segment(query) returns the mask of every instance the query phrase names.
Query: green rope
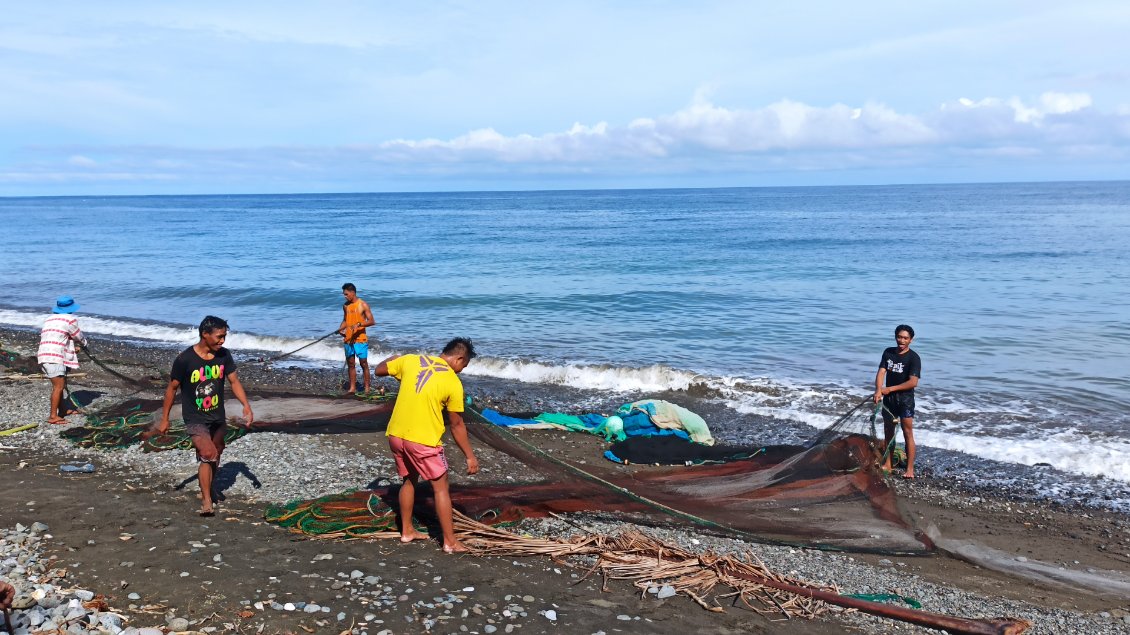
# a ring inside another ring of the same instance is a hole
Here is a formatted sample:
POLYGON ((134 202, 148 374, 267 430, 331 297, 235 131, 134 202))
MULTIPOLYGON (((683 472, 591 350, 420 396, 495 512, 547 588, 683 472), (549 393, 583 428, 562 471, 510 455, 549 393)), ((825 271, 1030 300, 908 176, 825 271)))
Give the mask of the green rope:
MULTIPOLYGON (((182 421, 178 420, 173 422, 166 434, 143 440, 143 436, 152 426, 152 418, 149 412, 140 412, 141 405, 135 405, 122 415, 105 417, 95 414, 88 414, 85 425, 62 431, 60 435, 80 447, 107 450, 114 450, 127 448, 133 445, 142 444, 145 451, 163 451, 177 449, 188 450, 194 447, 182 421)), ((225 431, 225 443, 229 443, 247 434, 247 430, 241 427, 228 425, 225 431)))

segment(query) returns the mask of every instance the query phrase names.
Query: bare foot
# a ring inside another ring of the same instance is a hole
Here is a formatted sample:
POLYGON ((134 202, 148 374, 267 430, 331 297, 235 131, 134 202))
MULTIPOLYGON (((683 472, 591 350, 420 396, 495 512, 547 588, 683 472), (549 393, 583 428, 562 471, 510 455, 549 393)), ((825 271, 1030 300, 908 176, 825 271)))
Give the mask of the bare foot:
POLYGON ((470 549, 464 545, 460 542, 456 541, 453 545, 444 544, 443 549, 444 553, 463 553, 470 552, 470 549))
POLYGON ((406 534, 402 533, 400 540, 403 543, 409 543, 415 540, 422 539, 427 539, 428 536, 417 531, 413 529, 411 532, 406 534))
POLYGON ((915 479, 915 475, 914 475, 913 471, 907 471, 903 476, 904 479, 915 479))
POLYGON ((202 517, 209 517, 214 516, 215 512, 213 507, 211 503, 203 504, 198 514, 202 517))
POLYGON ((47 421, 48 424, 66 424, 67 422, 66 420, 60 417, 50 417, 47 421))

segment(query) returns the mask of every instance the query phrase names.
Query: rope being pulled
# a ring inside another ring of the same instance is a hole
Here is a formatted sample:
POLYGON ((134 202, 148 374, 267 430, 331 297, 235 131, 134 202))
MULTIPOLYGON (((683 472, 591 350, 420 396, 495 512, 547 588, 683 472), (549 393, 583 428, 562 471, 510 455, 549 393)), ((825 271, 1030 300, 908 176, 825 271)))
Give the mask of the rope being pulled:
POLYGON ((246 362, 245 365, 253 365, 274 363, 291 356, 324 340, 334 335, 341 335, 337 329, 326 334, 311 342, 291 351, 282 354, 267 358, 246 362))
POLYGON ((148 388, 153 386, 153 381, 149 379, 141 379, 128 376, 117 371, 110 367, 96 356, 88 347, 81 347, 81 351, 85 353, 93 363, 114 377, 135 386, 148 388))

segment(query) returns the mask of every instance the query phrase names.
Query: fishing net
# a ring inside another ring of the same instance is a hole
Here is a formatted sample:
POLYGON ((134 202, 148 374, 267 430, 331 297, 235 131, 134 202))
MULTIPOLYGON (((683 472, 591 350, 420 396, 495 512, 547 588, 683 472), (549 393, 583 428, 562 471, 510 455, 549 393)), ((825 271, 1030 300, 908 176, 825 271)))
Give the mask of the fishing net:
MULTIPOLYGON (((897 554, 930 553, 932 541, 912 526, 880 471, 881 442, 872 435, 874 411, 862 402, 803 446, 767 446, 746 450, 752 457, 695 465, 705 448, 697 444, 684 444, 685 453, 667 462, 685 464, 678 467, 625 466, 583 463, 549 455, 508 430, 496 427, 474 426, 471 432, 480 440, 515 457, 547 477, 545 485, 511 488, 520 498, 501 492, 496 493, 526 516, 542 515, 547 507, 632 514, 634 522, 691 525, 699 531, 736 536, 755 541, 832 549, 897 554)), ((452 493, 457 506, 474 516, 483 487, 452 493)))
POLYGON ((399 537, 396 512, 390 504, 371 491, 350 491, 342 494, 332 495, 308 501, 296 501, 281 505, 271 505, 267 509, 264 516, 268 521, 300 533, 328 538, 399 537))
POLYGON ((16 352, 4 349, 0 349, 0 364, 7 372, 16 373, 22 375, 28 375, 37 374, 42 372, 37 359, 35 356, 24 356, 16 352))
MULTIPOLYGON (((59 435, 80 447, 107 450, 121 449, 140 444, 145 452, 152 452, 179 449, 192 449, 192 443, 184 428, 183 420, 170 418, 170 427, 166 434, 144 438, 145 433, 150 430, 159 418, 161 401, 134 399, 119 404, 107 412, 87 415, 84 425, 62 431, 59 435)), ((247 429, 229 424, 225 430, 225 442, 229 443, 247 434, 247 429)))
MULTIPOLYGON (((251 432, 274 432, 318 434, 384 430, 396 393, 367 395, 362 398, 346 397, 323 397, 282 393, 254 393, 248 395, 255 417, 255 424, 249 429, 230 422, 225 429, 225 442, 229 444, 251 432)), ((88 414, 86 424, 60 432, 61 436, 82 447, 107 450, 120 449, 140 444, 145 452, 192 448, 191 440, 185 431, 179 399, 170 412, 170 427, 167 434, 142 438, 160 419, 162 401, 154 399, 132 399, 118 404, 106 411, 88 414)))
MULTIPOLYGON (((704 451, 699 444, 685 444, 683 455, 668 450, 671 466, 597 464, 553 456, 509 430, 487 424, 473 407, 465 413, 469 431, 478 441, 506 454, 542 477, 537 483, 521 484, 452 485, 451 492, 454 508, 472 519, 494 526, 552 514, 592 512, 647 525, 682 527, 761 542, 891 554, 920 554, 932 551, 932 542, 909 523, 878 467, 882 444, 870 434, 873 412, 861 404, 804 446, 737 447, 701 462, 689 453, 704 451)), ((390 531, 387 506, 395 504, 396 486, 293 503, 268 513, 268 519, 309 535, 320 535, 323 527, 334 533, 390 531), (384 501, 385 506, 373 507, 373 500, 384 501)), ((418 511, 426 518, 431 505, 429 487, 417 490, 418 511)))

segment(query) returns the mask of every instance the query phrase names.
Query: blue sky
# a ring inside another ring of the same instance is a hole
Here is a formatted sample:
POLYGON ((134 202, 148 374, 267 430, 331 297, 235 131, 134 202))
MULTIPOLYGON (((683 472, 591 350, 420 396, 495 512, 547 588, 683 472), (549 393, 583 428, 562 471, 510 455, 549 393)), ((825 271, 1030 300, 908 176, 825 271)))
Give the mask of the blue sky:
POLYGON ((5 3, 0 33, 0 122, 0 196, 41 195, 384 191, 799 185, 1101 179, 1130 179, 1130 3, 1124 0, 1059 2, 798 2, 789 3, 703 2, 381 2, 5 3))

